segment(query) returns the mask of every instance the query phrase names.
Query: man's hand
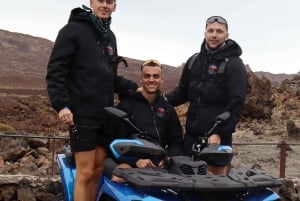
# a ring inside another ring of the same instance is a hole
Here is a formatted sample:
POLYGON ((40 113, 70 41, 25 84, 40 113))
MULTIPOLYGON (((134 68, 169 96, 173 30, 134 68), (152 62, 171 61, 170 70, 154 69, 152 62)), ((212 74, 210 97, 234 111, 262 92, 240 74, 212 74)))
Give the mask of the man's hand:
POLYGON ((65 109, 61 109, 58 114, 58 117, 60 121, 69 125, 73 125, 74 124, 73 119, 73 115, 70 109, 68 108, 63 108, 65 109))
POLYGON ((152 168, 157 166, 149 159, 139 159, 136 163, 136 167, 141 168, 152 168))
POLYGON ((138 87, 136 91, 136 92, 141 93, 142 93, 143 89, 143 87, 138 87))

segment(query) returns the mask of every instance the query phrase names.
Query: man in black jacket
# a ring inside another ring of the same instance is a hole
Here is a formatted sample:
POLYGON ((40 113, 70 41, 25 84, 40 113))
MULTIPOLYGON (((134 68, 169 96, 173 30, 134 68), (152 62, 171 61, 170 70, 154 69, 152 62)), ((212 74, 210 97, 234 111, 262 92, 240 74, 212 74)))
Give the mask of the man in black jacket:
POLYGON ((114 92, 120 93, 130 89, 134 90, 138 87, 136 84, 116 75, 116 67, 119 60, 115 35, 110 29, 111 15, 116 9, 116 4, 115 0, 90 0, 91 9, 87 8, 76 8, 72 10, 68 23, 61 29, 57 37, 49 60, 46 79, 47 83, 47 88, 50 100, 53 107, 58 113, 58 118, 70 127, 70 133, 71 149, 74 154, 76 165, 76 177, 74 189, 74 201, 94 201, 96 198, 96 192, 103 169, 103 163, 106 156, 109 143, 113 135, 109 119, 104 111, 104 107, 113 106, 114 92))
MULTIPOLYGON (((247 73, 240 57, 242 51, 239 45, 234 41, 229 38, 227 21, 223 17, 217 16, 212 16, 206 20, 205 38, 201 46, 201 51, 189 58, 183 70, 178 87, 166 95, 167 100, 171 105, 176 106, 189 101, 190 105, 188 109, 186 123, 186 133, 184 139, 184 151, 186 155, 190 155, 192 150, 192 144, 195 143, 200 136, 205 136, 205 134, 212 126, 217 115, 221 114, 225 111, 231 112, 231 118, 215 129, 212 135, 208 136, 208 142, 232 146, 232 134, 235 130, 235 126, 239 120, 243 107, 247 90, 247 73)), ((213 173, 218 174, 225 174, 225 168, 214 168, 213 173)))
MULTIPOLYGON (((144 136, 154 142, 165 148, 170 156, 181 155, 183 154, 183 137, 182 128, 175 109, 163 98, 160 90, 160 86, 163 81, 162 68, 161 64, 155 60, 146 60, 141 67, 141 72, 140 81, 142 85, 141 93, 137 91, 132 97, 123 99, 117 106, 120 109, 128 113, 130 120, 140 129, 144 131, 144 136)), ((158 165, 149 159, 140 159, 130 164, 126 163, 122 163, 117 167, 126 168, 134 167, 143 168, 151 168, 158 165)), ((132 134, 138 133, 135 129, 128 125, 124 131, 126 138, 133 138, 132 134)), ((113 175, 111 180, 117 181, 121 181, 123 180, 113 175)))

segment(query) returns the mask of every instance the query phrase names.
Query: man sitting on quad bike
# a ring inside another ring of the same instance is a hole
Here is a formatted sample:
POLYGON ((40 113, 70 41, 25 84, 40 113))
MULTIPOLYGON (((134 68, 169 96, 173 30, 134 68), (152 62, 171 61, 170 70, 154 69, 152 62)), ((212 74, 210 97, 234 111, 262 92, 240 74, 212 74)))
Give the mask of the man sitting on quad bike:
MULTIPOLYGON (((182 128, 175 109, 167 102, 165 100, 160 90, 161 83, 163 83, 162 66, 157 60, 146 60, 141 66, 140 82, 142 83, 141 92, 135 92, 131 97, 127 97, 121 100, 117 107, 127 113, 130 120, 137 128, 143 128, 142 135, 137 137, 145 138, 150 141, 154 142, 165 148, 170 156, 183 155, 183 135, 182 128)), ((164 164, 155 162, 149 159, 139 159, 129 164, 128 162, 116 161, 119 163, 118 168, 128 168, 132 167, 145 168, 152 168, 158 165, 161 166, 164 164)), ((120 126, 120 130, 117 130, 117 135, 127 138, 135 138, 131 135, 138 133, 134 128, 124 124, 120 126)), ((122 182, 121 178, 112 175, 112 180, 122 182)), ((112 163, 112 159, 108 158, 105 163, 112 163)))

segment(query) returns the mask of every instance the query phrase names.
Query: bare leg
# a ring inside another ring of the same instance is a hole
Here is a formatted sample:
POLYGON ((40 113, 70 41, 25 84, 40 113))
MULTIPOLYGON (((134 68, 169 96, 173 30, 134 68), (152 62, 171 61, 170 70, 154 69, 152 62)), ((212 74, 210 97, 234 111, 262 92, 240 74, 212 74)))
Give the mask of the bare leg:
POLYGON ((98 146, 96 148, 95 156, 95 160, 93 174, 94 172, 90 185, 91 196, 90 200, 93 201, 96 199, 98 187, 99 181, 102 175, 104 167, 104 160, 107 155, 107 151, 103 148, 98 146))
POLYGON ((76 167, 76 176, 74 192, 74 201, 93 201, 95 200, 90 200, 91 198, 91 191, 90 189, 92 178, 94 174, 94 170, 95 154, 95 150, 90 151, 80 152, 75 152, 74 157, 75 155, 76 167))

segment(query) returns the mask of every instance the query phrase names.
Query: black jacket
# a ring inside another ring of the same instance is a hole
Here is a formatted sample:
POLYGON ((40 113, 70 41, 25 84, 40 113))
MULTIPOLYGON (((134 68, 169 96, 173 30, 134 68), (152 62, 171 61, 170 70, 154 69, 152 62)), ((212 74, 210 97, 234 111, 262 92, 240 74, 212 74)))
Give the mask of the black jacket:
POLYGON ((218 133, 223 139, 232 134, 239 119, 242 111, 247 90, 247 73, 244 65, 242 61, 239 57, 241 55, 242 51, 239 45, 234 41, 229 39, 223 47, 214 52, 209 52, 205 47, 205 42, 201 45, 201 50, 192 67, 189 70, 189 63, 192 57, 189 59, 184 67, 180 80, 179 85, 176 89, 166 95, 169 103, 174 106, 190 101, 190 105, 188 110, 186 124, 186 132, 198 135, 202 135, 210 129, 214 123, 215 117, 225 111, 231 111, 231 118, 217 129, 214 133, 218 133), (224 74, 217 73, 218 69, 225 58, 229 59, 225 67, 224 74))
MULTIPOLYGON (((117 107, 122 110, 129 114, 129 119, 141 130, 145 132, 144 135, 152 141, 161 145, 162 147, 167 149, 169 154, 173 156, 178 155, 182 155, 183 151, 183 137, 182 128, 175 110, 171 105, 164 100, 164 98, 159 95, 155 102, 151 106, 149 103, 144 97, 141 93, 137 93, 131 98, 127 98, 123 100, 119 103, 117 107)), ((126 130, 123 131, 126 138, 132 138, 134 134, 137 134, 137 131, 133 128, 129 126, 126 126, 126 130)))
POLYGON ((116 39, 112 31, 110 31, 109 36, 105 39, 102 37, 93 24, 90 18, 90 13, 80 8, 76 8, 72 10, 68 23, 60 30, 55 42, 49 61, 48 66, 46 79, 48 92, 51 103, 55 110, 58 111, 65 107, 69 107, 75 116, 86 118, 100 118, 104 116, 103 108, 106 106, 113 106, 114 91, 118 93, 129 88, 136 89, 137 85, 132 82, 114 74, 116 71, 116 61, 118 57, 116 39))

